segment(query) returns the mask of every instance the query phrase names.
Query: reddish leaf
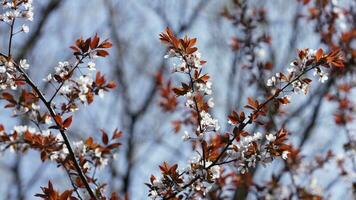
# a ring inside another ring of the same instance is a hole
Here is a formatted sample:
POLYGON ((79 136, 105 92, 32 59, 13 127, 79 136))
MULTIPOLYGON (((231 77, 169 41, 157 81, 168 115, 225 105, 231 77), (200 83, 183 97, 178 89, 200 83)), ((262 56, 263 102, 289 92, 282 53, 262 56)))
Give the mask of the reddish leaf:
POLYGON ((106 86, 107 88, 112 89, 116 87, 116 83, 114 81, 110 81, 106 86))
POLYGON ((181 96, 181 95, 185 95, 187 92, 187 90, 183 88, 174 88, 172 89, 175 94, 181 96))
POLYGON ((194 48, 188 48, 186 51, 187 54, 191 54, 198 50, 196 47, 192 47, 194 48))
POLYGON ((122 144, 118 142, 116 143, 114 143, 107 146, 108 149, 113 149, 118 147, 122 144))
POLYGON ((10 93, 4 92, 3 91, 2 96, 3 98, 11 102, 13 101, 13 97, 10 93))
POLYGON ((96 78, 95 82, 97 85, 101 85, 105 83, 105 79, 104 76, 102 76, 100 72, 97 72, 96 74, 96 78))
POLYGON ((65 191, 60 195, 59 200, 67 200, 72 199, 71 196, 73 191, 71 190, 67 190, 65 191))
POLYGON ((90 137, 85 141, 85 144, 88 146, 92 146, 93 144, 93 139, 94 138, 90 137))
POLYGON ((315 55, 317 63, 322 57, 323 55, 323 50, 322 49, 318 49, 318 50, 315 55))
POLYGON ((100 48, 111 48, 112 46, 112 42, 111 44, 108 40, 104 40, 106 41, 102 41, 104 42, 102 43, 97 47, 100 48))
POLYGON ((71 125, 72 121, 72 116, 68 117, 68 118, 64 120, 63 125, 64 128, 67 128, 71 125))
POLYGON ((94 49, 98 46, 100 38, 96 35, 98 34, 96 34, 90 44, 90 48, 93 49, 94 49))
POLYGON ((74 46, 70 46, 70 47, 73 51, 74 53, 79 52, 80 52, 80 49, 78 47, 74 46))
POLYGON ((109 55, 110 54, 106 51, 104 50, 97 50, 97 54, 98 56, 105 57, 109 55))
POLYGON ((31 142, 32 140, 32 136, 30 132, 26 131, 23 136, 25 141, 31 142))
POLYGON ((40 156, 42 162, 45 161, 47 157, 47 153, 45 151, 41 151, 40 156))
POLYGON ((102 142, 106 145, 107 145, 109 140, 108 137, 107 133, 103 130, 101 130, 102 134, 102 142))
POLYGON ((115 132, 112 137, 112 139, 116 139, 122 137, 123 133, 120 131, 115 131, 115 132))
POLYGON ((253 100, 252 98, 248 97, 248 104, 253 108, 257 109, 258 107, 258 102, 253 100))
POLYGON ((60 115, 58 114, 57 114, 54 119, 55 119, 55 121, 57 124, 58 125, 62 126, 62 119, 60 115))

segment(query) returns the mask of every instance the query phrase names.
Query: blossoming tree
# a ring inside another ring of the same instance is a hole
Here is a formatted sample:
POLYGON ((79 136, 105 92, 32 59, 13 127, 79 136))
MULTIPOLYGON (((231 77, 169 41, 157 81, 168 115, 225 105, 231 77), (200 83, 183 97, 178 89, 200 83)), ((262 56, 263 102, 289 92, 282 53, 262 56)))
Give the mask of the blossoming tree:
MULTIPOLYGON (((146 178, 147 198, 158 199, 319 199, 327 198, 313 189, 313 179, 307 179, 329 163, 335 164, 334 171, 340 171, 334 182, 340 177, 352 178, 356 172, 355 139, 349 127, 355 111, 351 92, 354 87, 355 52, 354 48, 355 28, 338 30, 339 20, 354 21, 354 10, 344 9, 329 1, 298 1, 300 5, 308 9, 307 13, 296 15, 296 20, 314 21, 317 25, 315 32, 319 34, 324 48, 299 48, 293 58, 281 68, 276 68, 273 59, 266 58, 267 51, 262 46, 272 47, 272 37, 258 29, 268 21, 264 8, 252 8, 245 0, 233 0, 219 14, 237 30, 244 33, 232 36, 230 46, 235 58, 228 79, 229 87, 234 88, 237 72, 246 74, 237 89, 242 94, 244 87, 255 87, 256 93, 245 98, 240 94, 238 99, 229 91, 227 103, 226 127, 213 115, 217 104, 212 79, 214 74, 208 73, 209 57, 203 57, 197 47, 198 39, 180 35, 187 25, 181 26, 177 32, 168 27, 158 37, 167 49, 164 59, 173 61, 170 74, 164 73, 165 63, 152 78, 154 85, 143 106, 135 112, 129 108, 130 95, 124 96, 125 108, 131 121, 128 129, 129 137, 123 141, 124 133, 118 129, 109 132, 104 126, 99 132, 100 137, 91 136, 73 140, 69 132, 78 119, 73 114, 93 103, 95 99, 116 88, 116 84, 96 69, 97 60, 109 56, 109 49, 113 47, 110 40, 101 39, 98 34, 88 38, 79 38, 69 48, 72 58, 59 62, 50 73, 40 80, 34 80, 29 71, 32 67, 30 59, 16 58, 13 43, 22 33, 31 33, 27 22, 34 19, 32 0, 1 0, 0 21, 8 27, 7 50, 0 52, 0 96, 5 108, 12 111, 12 116, 28 123, 11 127, 3 121, 0 126, 0 152, 12 151, 21 156, 30 150, 38 151, 41 161, 53 163, 67 175, 68 184, 65 188, 57 187, 50 176, 46 177, 47 185, 40 188, 33 196, 44 199, 56 200, 77 199, 130 199, 131 180, 134 173, 134 127, 140 116, 147 111, 157 92, 159 110, 179 118, 172 121, 173 129, 193 152, 188 160, 179 160, 184 166, 175 162, 164 161, 158 167, 159 173, 146 178), (347 141, 341 148, 345 156, 337 158, 331 149, 322 155, 310 158, 302 152, 304 143, 310 136, 310 131, 313 127, 323 98, 339 105, 333 115, 335 124, 346 133, 347 141), (288 105, 294 103, 296 98, 302 95, 319 98, 310 122, 302 132, 300 127, 293 129, 290 122, 305 106, 288 113, 288 105), (126 149, 127 168, 121 179, 117 175, 115 160, 123 144, 126 149), (272 173, 266 181, 258 180, 256 174, 260 166, 268 168, 278 161, 283 167, 272 173), (103 169, 109 164, 110 171, 107 180, 96 172, 103 169), (289 136, 300 132, 300 142, 296 145, 289 136), (119 178, 123 186, 119 192, 112 185, 119 178), (319 96, 310 92, 312 87, 321 88, 319 96), (53 89, 47 90, 41 86, 40 81, 53 89), (312 183, 307 185, 300 181, 301 177, 312 183), (242 67, 237 70, 238 62, 242 67)), ((118 70, 119 92, 124 93, 129 89, 119 65, 118 70)), ((113 20, 111 27, 115 44, 121 45, 113 20)), ((110 14, 114 18, 115 11, 109 1, 105 1, 110 14)), ((339 185, 350 185, 355 190, 355 179, 339 185)), ((146 190, 143 183, 134 190, 146 190)), ((116 47, 119 58, 121 47, 116 47)))

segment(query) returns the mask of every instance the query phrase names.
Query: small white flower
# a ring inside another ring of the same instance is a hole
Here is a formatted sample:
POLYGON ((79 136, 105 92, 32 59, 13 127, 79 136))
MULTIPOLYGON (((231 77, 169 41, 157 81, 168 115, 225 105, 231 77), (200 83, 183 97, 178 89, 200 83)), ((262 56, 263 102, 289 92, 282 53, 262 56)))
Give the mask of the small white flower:
POLYGON ((64 140, 61 134, 59 132, 56 136, 56 139, 59 141, 64 141, 64 140))
POLYGON ((270 87, 271 86, 275 85, 276 81, 276 77, 274 76, 272 76, 269 80, 268 78, 266 85, 270 87))
POLYGON ((191 107, 191 109, 194 105, 194 101, 191 99, 187 99, 186 103, 186 107, 191 107))
POLYGON ((206 84, 206 87, 210 89, 211 89, 212 85, 212 82, 208 81, 206 84))
POLYGON ((33 110, 39 110, 40 108, 40 106, 33 103, 32 104, 31 106, 33 110))
POLYGON ((323 83, 328 80, 328 76, 325 74, 322 76, 320 76, 319 80, 322 84, 323 83))
POLYGON ((99 148, 96 148, 94 152, 95 156, 97 157, 101 157, 102 153, 99 148))
POLYGON ((267 53, 265 49, 263 48, 257 48, 255 51, 256 55, 259 60, 264 61, 267 59, 267 53))
POLYGON ((266 139, 271 142, 275 141, 276 140, 276 136, 275 136, 272 134, 268 134, 267 136, 266 134, 266 139))
POLYGON ((283 151, 282 156, 282 157, 285 161, 288 157, 289 152, 287 151, 283 151))
POLYGON ((184 131, 184 135, 182 136, 182 140, 185 141, 189 140, 190 138, 189 133, 186 131, 184 131))
POLYGON ((52 122, 51 118, 48 114, 45 118, 45 123, 47 124, 51 124, 52 122))
POLYGON ((70 86, 69 85, 65 85, 60 89, 60 93, 66 95, 64 94, 68 94, 72 91, 70 86))
POLYGON ((80 100, 85 103, 86 101, 87 103, 87 96, 84 94, 80 94, 79 97, 80 100))
POLYGON ((168 52, 167 53, 164 57, 166 59, 173 57, 176 55, 175 51, 172 49, 168 52))
POLYGON ((210 98, 207 103, 210 108, 213 108, 215 104, 213 100, 213 98, 210 98))
POLYGON ((49 74, 45 77, 47 78, 42 79, 44 80, 42 81, 49 82, 52 80, 52 76, 53 75, 49 74))
POLYGON ((102 169, 108 164, 109 160, 110 159, 104 158, 100 158, 99 162, 100 160, 100 164, 99 169, 102 169))
POLYGON ((210 168, 210 172, 212 173, 212 179, 218 179, 220 176, 220 166, 216 165, 210 168))
POLYGON ((55 152, 49 156, 49 159, 52 160, 56 160, 60 157, 58 157, 58 154, 59 153, 55 152))
POLYGON ((90 167, 89 162, 86 162, 83 166, 84 169, 90 169, 90 167))
POLYGON ((14 126, 13 130, 14 128, 14 132, 15 131, 18 133, 22 133, 26 131, 27 129, 28 131, 28 127, 27 126, 23 126, 19 125, 21 126, 14 126))
POLYGON ((253 137, 253 141, 254 139, 255 141, 261 139, 262 138, 262 134, 260 132, 256 132, 253 137))
POLYGON ((23 16, 28 20, 31 21, 33 21, 33 17, 34 13, 33 14, 32 10, 28 10, 30 11, 23 12, 23 16))
POLYGON ((23 24, 21 28, 21 31, 25 33, 28 33, 29 31, 29 27, 27 25, 23 24))
POLYGON ((297 70, 293 67, 289 67, 288 69, 287 67, 287 72, 290 74, 296 71, 297 70))
POLYGON ((20 67, 24 69, 28 69, 30 65, 28 64, 26 59, 22 59, 21 61, 20 59, 20 67))
POLYGON ((313 74, 315 76, 319 76, 319 80, 322 84, 323 83, 327 80, 328 80, 328 76, 327 73, 323 72, 320 68, 316 68, 313 74))
POLYGON ((98 92, 98 96, 101 98, 105 97, 104 96, 104 90, 102 89, 101 88, 98 92))
POLYGON ((159 195, 158 194, 156 190, 153 190, 149 192, 149 197, 150 195, 151 199, 157 199, 155 198, 159 195))
POLYGON ((308 52, 308 56, 312 57, 313 56, 316 54, 317 50, 313 49, 309 49, 308 52))
POLYGON ((96 70, 95 66, 97 65, 93 62, 91 60, 88 64, 88 66, 89 70, 93 71, 96 70))
POLYGON ((5 73, 6 71, 6 70, 5 66, 0 66, 0 73, 5 73))
POLYGON ((290 66, 293 68, 297 66, 298 66, 298 62, 296 61, 294 61, 290 63, 290 66))

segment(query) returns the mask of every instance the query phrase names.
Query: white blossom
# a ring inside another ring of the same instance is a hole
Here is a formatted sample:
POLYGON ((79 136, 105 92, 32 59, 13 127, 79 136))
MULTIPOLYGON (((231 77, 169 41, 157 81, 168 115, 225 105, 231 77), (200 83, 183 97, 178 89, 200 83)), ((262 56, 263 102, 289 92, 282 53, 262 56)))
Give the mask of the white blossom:
POLYGON ((274 86, 275 85, 277 80, 275 76, 272 76, 271 78, 267 80, 267 84, 265 85, 270 86, 274 86))
POLYGON ((85 162, 85 164, 83 166, 84 169, 90 169, 90 167, 89 162, 85 162))
POLYGON ((318 76, 319 77, 319 81, 322 83, 323 83, 328 80, 328 76, 327 73, 323 72, 320 68, 315 68, 315 70, 313 74, 314 76, 318 76))
POLYGON ((48 74, 43 80, 43 81, 48 82, 50 82, 52 79, 52 74, 48 74))
POLYGON ((189 140, 190 138, 190 136, 188 132, 186 131, 184 131, 184 135, 182 136, 182 140, 185 141, 189 140))
POLYGON ((47 124, 51 124, 52 122, 52 121, 51 117, 47 115, 45 118, 45 123, 47 124))
POLYGON ((215 104, 213 100, 213 98, 210 98, 207 103, 210 108, 213 108, 215 104))
POLYGON ((287 151, 283 151, 282 156, 282 157, 285 161, 288 157, 289 152, 287 151))
POLYGON ((220 166, 216 165, 210 168, 210 172, 212 173, 212 179, 218 179, 220 176, 220 166))
POLYGON ((60 93, 64 95, 71 93, 72 89, 71 91, 71 87, 68 83, 67 85, 62 86, 60 90, 60 93))
POLYGON ((0 73, 5 73, 6 71, 6 70, 5 66, 0 66, 0 73))
POLYGON ((220 127, 218 123, 218 120, 217 119, 213 119, 210 114, 206 112, 204 110, 200 112, 201 118, 201 124, 203 129, 212 128, 217 131, 221 128, 220 127))
POLYGON ((98 94, 98 95, 100 98, 104 98, 104 90, 103 89, 99 89, 98 94))
POLYGON ((34 103, 33 102, 31 106, 33 110, 39 110, 40 108, 40 106, 34 103))
POLYGON ((97 65, 93 62, 91 60, 88 64, 89 71, 90 70, 95 71, 96 70, 95 66, 97 65))
POLYGON ((25 33, 28 33, 29 31, 29 27, 27 25, 23 24, 21 28, 21 31, 25 33))
POLYGON ((276 136, 275 136, 272 134, 268 134, 267 136, 266 134, 266 139, 271 142, 274 142, 276 140, 276 136))

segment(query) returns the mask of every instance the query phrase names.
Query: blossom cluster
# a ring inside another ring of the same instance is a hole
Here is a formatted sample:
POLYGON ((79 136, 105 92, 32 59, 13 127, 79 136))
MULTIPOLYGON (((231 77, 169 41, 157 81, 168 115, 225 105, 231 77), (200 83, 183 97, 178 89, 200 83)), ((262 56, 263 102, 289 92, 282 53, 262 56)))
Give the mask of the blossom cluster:
POLYGON ((0 55, 1 56, 0 63, 0 88, 1 90, 5 90, 9 88, 13 90, 15 90, 17 89, 17 85, 16 81, 18 80, 18 76, 16 68, 12 62, 6 57, 2 55, 0 55))
POLYGON ((99 72, 96 73, 94 78, 92 72, 96 70, 95 58, 108 56, 108 52, 104 49, 112 47, 111 43, 106 40, 100 43, 100 39, 96 34, 95 37, 86 40, 80 39, 77 40, 75 45, 71 46, 72 49, 76 58, 76 62, 65 61, 59 62, 55 69, 54 73, 48 74, 43 80, 50 83, 55 87, 56 91, 51 99, 55 98, 57 94, 64 96, 67 101, 61 107, 63 113, 76 111, 78 108, 77 104, 78 100, 83 104, 89 104, 93 102, 94 95, 98 95, 100 97, 104 97, 104 92, 114 88, 116 86, 114 82, 107 82, 104 76, 99 72), (87 69, 85 74, 82 73, 76 77, 75 72, 85 61, 87 66, 83 67, 87 69))
POLYGON ((183 120, 183 124, 191 124, 197 127, 196 132, 197 140, 186 131, 181 139, 186 141, 191 140, 195 149, 200 142, 201 146, 201 153, 193 159, 185 170, 179 171, 177 163, 171 166, 166 163, 160 166, 162 177, 158 178, 152 175, 150 181, 147 185, 150 189, 149 197, 167 199, 178 196, 188 198, 205 196, 210 189, 213 183, 220 179, 224 164, 231 163, 241 175, 245 174, 259 162, 265 165, 280 157, 287 161, 293 149, 291 145, 286 144, 288 133, 285 129, 281 129, 275 133, 266 133, 264 138, 260 131, 252 135, 243 129, 248 125, 253 123, 264 124, 258 120, 259 116, 266 116, 268 112, 268 104, 273 101, 279 104, 285 104, 289 103, 290 96, 279 97, 279 95, 291 86, 294 92, 302 91, 307 92, 311 80, 306 77, 307 72, 314 69, 321 82, 327 81, 327 76, 320 67, 343 67, 342 58, 338 49, 326 55, 321 49, 316 51, 308 49, 299 50, 297 59, 293 61, 287 75, 280 72, 267 81, 267 86, 273 86, 270 96, 263 103, 248 97, 248 104, 244 107, 253 110, 247 117, 244 112, 238 113, 234 111, 228 116, 229 122, 233 127, 232 133, 216 134, 209 138, 204 134, 210 131, 215 132, 219 129, 218 123, 208 112, 210 107, 214 106, 212 99, 205 101, 207 96, 211 95, 211 85, 208 74, 201 75, 204 61, 200 60, 200 54, 195 46, 196 39, 185 38, 181 39, 176 38, 170 28, 160 35, 160 40, 169 45, 169 53, 164 57, 177 57, 181 64, 175 65, 174 71, 189 75, 189 81, 181 83, 181 87, 173 88, 173 92, 178 96, 186 96, 185 106, 193 110, 192 115, 193 120, 183 120))
POLYGON ((49 113, 42 110, 40 105, 39 99, 33 91, 22 90, 19 94, 19 96, 17 97, 13 95, 8 92, 3 92, 0 97, 2 99, 8 102, 7 103, 4 108, 13 108, 13 116, 25 116, 37 125, 41 124, 48 125, 52 124, 52 120, 50 115, 49 113))
MULTIPOLYGON (((6 23, 11 24, 16 18, 31 21, 33 21, 33 15, 34 15, 33 11, 32 0, 12 1, 14 0, 2 0, 0 3, 1 4, 4 11, 5 12, 0 14, 0 21, 2 21, 6 23)), ((30 31, 27 25, 23 24, 21 27, 21 30, 18 31, 26 33, 30 31)))
MULTIPOLYGON (((96 84, 91 77, 90 71, 95 70, 95 64, 92 60, 88 62, 88 68, 89 70, 87 74, 74 78, 71 77, 73 72, 77 66, 72 64, 67 61, 63 62, 59 62, 55 68, 55 72, 52 74, 48 74, 43 80, 47 82, 51 82, 54 81, 58 83, 64 83, 59 88, 59 94, 65 96, 69 98, 74 96, 79 98, 82 103, 88 103, 91 99, 92 86, 96 84), (67 79, 72 78, 69 80, 67 79)), ((104 89, 98 89, 98 95, 103 98, 104 93, 104 89)), ((74 108, 73 111, 77 108, 74 108)))
MULTIPOLYGON (((52 95, 48 99, 27 73, 30 66, 26 59, 15 61, 11 54, 12 41, 17 33, 23 32, 27 33, 30 29, 24 23, 19 31, 15 31, 17 19, 33 20, 32 0, 11 1, 3 0, 1 4, 4 12, 0 14, 0 21, 7 23, 10 29, 8 56, 0 53, 0 88, 1 92, 0 99, 6 102, 5 108, 13 109, 13 115, 23 117, 36 126, 35 128, 26 125, 14 127, 8 134, 0 124, 0 151, 10 150, 25 153, 29 148, 40 152, 41 161, 49 160, 53 161, 66 170, 72 183, 73 190, 67 190, 58 197, 58 199, 66 199, 70 197, 82 199, 77 188, 85 188, 92 199, 104 197, 101 184, 95 177, 95 172, 91 168, 104 167, 112 159, 117 148, 121 145, 117 140, 123 134, 116 130, 111 137, 102 129, 102 143, 94 142, 93 138, 89 137, 84 141, 73 142, 73 147, 66 134, 66 130, 71 126, 73 117, 68 115, 63 121, 63 116, 78 109, 77 101, 89 104, 93 101, 94 95, 103 96, 104 91, 108 91, 116 86, 114 82, 106 80, 105 76, 98 72, 93 76, 90 72, 96 70, 94 60, 98 57, 105 57, 109 55, 107 49, 113 45, 107 40, 100 41, 99 35, 85 39, 79 38, 71 48, 76 61, 61 61, 54 69, 54 73, 48 74, 43 80, 51 84, 55 89, 52 95), (62 104, 57 104, 53 101, 60 95, 66 97, 62 104), (86 62, 87 73, 81 72, 77 76, 77 70, 86 62), (94 193, 89 184, 97 186, 94 193), (77 198, 70 195, 75 189, 77 198), (18 91, 17 93, 9 91, 10 89, 18 91), (21 85, 21 91, 18 90, 21 85)), ((47 189, 42 188, 44 193, 37 196, 47 199, 49 192, 51 200, 55 194, 51 183, 47 189)), ((119 199, 114 194, 113 199, 119 199)))
POLYGON ((299 93, 301 90, 305 95, 308 91, 309 87, 312 80, 306 77, 305 73, 310 70, 314 69, 313 75, 318 77, 319 82, 323 83, 328 80, 328 74, 320 67, 330 68, 330 66, 340 67, 344 66, 340 63, 341 57, 338 49, 328 54, 324 54, 323 49, 314 50, 309 48, 300 50, 298 54, 298 58, 291 63, 291 67, 287 68, 287 75, 280 72, 268 79, 266 85, 270 87, 278 88, 282 83, 290 83, 292 86, 292 91, 295 93, 299 93))
POLYGON ((285 161, 288 157, 290 146, 283 143, 287 140, 288 133, 283 128, 275 133, 267 133, 264 138, 260 132, 242 137, 237 143, 232 145, 230 149, 226 152, 226 156, 221 161, 217 162, 213 160, 202 160, 200 155, 194 157, 183 171, 178 170, 177 166, 170 166, 166 163, 160 166, 161 170, 164 175, 161 179, 151 175, 151 183, 147 183, 150 189, 149 196, 154 199, 160 197, 166 198, 170 196, 172 191, 177 191, 185 195, 191 194, 201 196, 206 196, 209 191, 213 188, 215 182, 219 180, 224 169, 223 164, 226 163, 234 162, 239 174, 244 174, 248 172, 250 168, 254 168, 258 161, 265 165, 273 161, 276 157, 281 156, 285 161), (189 191, 184 193, 183 189, 189 191), (166 168, 166 170, 162 170, 162 168, 166 168))
MULTIPOLYGON (((69 149, 65 144, 64 140, 61 134, 54 135, 52 131, 48 129, 46 129, 39 131, 36 128, 24 125, 16 126, 13 129, 9 134, 6 133, 4 128, 1 124, 0 129, 0 144, 5 142, 5 149, 0 149, 2 152, 8 148, 12 151, 26 151, 29 147, 41 151, 41 160, 50 160, 55 161, 58 163, 65 163, 70 155, 69 149)), ((74 153, 76 157, 81 158, 83 169, 89 172, 91 165, 102 168, 108 164, 109 160, 114 158, 114 152, 117 147, 121 145, 119 142, 115 141, 122 136, 122 132, 115 131, 111 137, 112 142, 110 143, 106 132, 102 131, 103 137, 103 145, 94 142, 93 138, 88 138, 85 142, 81 141, 73 142, 74 153)))
MULTIPOLYGON (((231 138, 224 136, 218 134, 211 138, 210 142, 206 141, 205 133, 209 131, 217 132, 220 128, 217 121, 208 113, 208 109, 214 106, 214 102, 211 98, 206 102, 204 97, 211 95, 211 85, 208 74, 200 75, 202 71, 200 66, 206 62, 200 60, 200 54, 196 55, 197 49, 194 47, 195 39, 190 39, 186 37, 178 42, 171 31, 167 28, 166 33, 161 34, 161 40, 171 45, 167 57, 178 57, 181 63, 173 71, 188 74, 190 79, 189 83, 182 83, 182 87, 172 89, 179 96, 185 96, 187 100, 185 105, 194 111, 194 115, 197 119, 197 123, 191 123, 197 127, 196 132, 198 140, 201 144, 202 153, 190 162, 188 166, 183 172, 179 172, 176 165, 170 166, 166 163, 160 166, 163 176, 161 179, 151 176, 151 183, 147 184, 150 189, 150 196, 154 198, 159 197, 167 198, 178 193, 184 194, 182 188, 200 195, 205 196, 212 186, 215 181, 220 178, 221 165, 226 162, 235 162, 237 166, 237 170, 242 174, 246 173, 250 168, 255 167, 257 162, 269 163, 276 157, 281 156, 286 160, 289 146, 284 143, 287 138, 287 133, 284 129, 274 134, 268 134, 266 138, 268 142, 264 144, 262 134, 258 133, 250 136, 247 132, 241 132, 236 126, 234 129, 235 136, 231 138), (232 144, 238 135, 240 135, 237 144, 232 144), (201 63, 197 67, 195 63, 201 63), (186 56, 187 54, 192 56, 186 56)), ((236 125, 239 123, 244 123, 245 118, 243 113, 239 116, 235 112, 235 116, 229 117, 231 124, 236 125)), ((250 107, 257 113, 261 113, 259 103, 250 99, 250 107)), ((186 141, 194 138, 186 130, 182 138, 186 141)))
MULTIPOLYGON (((276 86, 278 84, 282 81, 286 81, 290 80, 294 78, 306 70, 306 68, 310 62, 314 59, 316 51, 311 49, 307 49, 303 50, 305 56, 300 57, 296 60, 291 63, 289 68, 287 70, 288 73, 285 75, 282 73, 276 73, 276 75, 267 80, 267 84, 265 85, 272 87, 272 86, 276 86)), ((298 93, 301 91, 305 94, 306 94, 309 88, 309 83, 310 83, 309 79, 305 79, 303 80, 302 81, 303 77, 301 77, 296 80, 292 82, 292 87, 293 92, 298 93)), ((322 76, 324 77, 319 79, 323 82, 327 79, 327 75, 322 72, 320 68, 319 67, 320 73, 314 74, 316 75, 320 74, 320 78, 322 76)))
MULTIPOLYGON (((3 90, 10 89, 12 90, 16 90, 18 85, 22 82, 18 73, 15 65, 11 59, 4 55, 0 54, 0 89, 3 90)), ((20 59, 19 65, 22 69, 26 70, 28 69, 30 65, 28 64, 26 59, 22 59, 21 61, 20 59)))
POLYGON ((165 58, 169 58, 174 57, 178 59, 180 63, 174 65, 173 71, 180 73, 187 74, 189 78, 189 83, 182 83, 182 88, 174 88, 173 91, 179 96, 184 95, 186 98, 185 106, 196 112, 197 118, 197 127, 196 132, 198 137, 202 139, 206 131, 218 131, 220 128, 218 120, 213 118, 208 112, 209 108, 213 108, 215 104, 213 99, 210 95, 212 94, 212 84, 207 74, 202 75, 202 69, 206 61, 201 59, 201 55, 195 46, 196 42, 196 38, 191 39, 186 37, 179 43, 170 29, 167 29, 167 34, 161 34, 161 41, 168 43, 171 45, 167 55, 165 55, 165 58))
MULTIPOLYGON (((102 168, 108 164, 109 160, 114 158, 115 155, 113 150, 122 144, 113 141, 111 145, 105 138, 103 142, 104 146, 94 142, 93 138, 89 137, 85 142, 81 141, 82 140, 73 142, 74 153, 76 157, 84 159, 82 162, 83 168, 87 171, 91 170, 91 165, 102 168)), ((68 149, 64 144, 59 151, 53 152, 48 159, 63 163, 69 154, 68 149)), ((114 132, 112 138, 114 140, 121 137, 122 133, 120 132, 114 132)), ((58 139, 59 143, 63 143, 63 139, 60 134, 55 137, 58 139)), ((101 132, 104 134, 107 136, 105 132, 101 132)))
POLYGON ((207 193, 213 186, 214 181, 217 181, 221 174, 221 170, 220 166, 214 164, 210 161, 202 161, 198 155, 192 160, 186 169, 182 173, 177 169, 177 165, 170 166, 166 163, 163 163, 160 167, 163 177, 159 178, 152 175, 150 179, 150 183, 145 183, 150 189, 149 196, 153 199, 160 197, 169 198, 172 191, 177 191, 181 192, 185 189, 193 193, 197 193, 205 196, 207 193), (210 166, 207 170, 203 165, 210 166), (186 183, 193 183, 187 187, 186 183))
POLYGON ((286 160, 288 157, 288 152, 289 146, 285 145, 281 146, 279 145, 287 139, 287 132, 283 129, 275 133, 266 133, 265 137, 266 141, 265 143, 261 133, 259 132, 254 133, 254 135, 250 135, 242 138, 237 144, 233 146, 232 150, 227 152, 229 159, 236 160, 236 165, 238 166, 238 170, 242 175, 249 171, 249 168, 255 168, 257 163, 260 162, 265 165, 273 161, 274 158, 278 156, 282 156, 282 158, 286 160))

